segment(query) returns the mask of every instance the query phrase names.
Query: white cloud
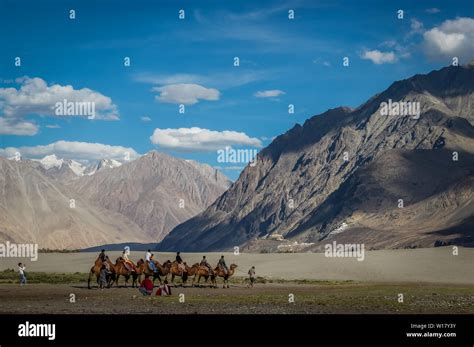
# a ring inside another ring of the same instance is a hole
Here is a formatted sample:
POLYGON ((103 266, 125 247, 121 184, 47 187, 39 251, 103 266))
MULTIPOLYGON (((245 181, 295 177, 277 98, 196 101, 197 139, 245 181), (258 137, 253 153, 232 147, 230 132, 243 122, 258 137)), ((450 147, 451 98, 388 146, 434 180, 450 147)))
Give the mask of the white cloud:
POLYGON ((184 151, 212 151, 226 147, 224 146, 243 145, 254 147, 261 147, 262 145, 260 140, 256 138, 252 138, 242 132, 231 131, 227 130, 223 131, 215 131, 207 129, 203 129, 198 127, 191 127, 193 128, 163 129, 156 128, 150 139, 152 143, 163 148, 184 151))
POLYGON ((270 78, 275 74, 271 71, 266 71, 243 69, 239 68, 237 72, 219 71, 205 75, 197 74, 180 73, 174 74, 156 74, 147 72, 139 73, 134 76, 134 80, 138 82, 147 83, 163 86, 163 85, 182 84, 195 84, 211 86, 216 88, 223 89, 242 86, 254 82, 264 80, 270 78))
POLYGON ((56 124, 51 124, 53 125, 47 125, 44 127, 54 129, 61 128, 60 126, 56 124))
POLYGON ((433 14, 441 12, 440 9, 436 8, 429 8, 425 10, 428 13, 433 14))
POLYGON ((29 121, 13 119, 9 119, 0 117, 0 134, 5 135, 21 135, 32 136, 38 133, 38 129, 37 125, 29 121))
POLYGON ((13 87, 9 88, 0 88, 0 110, 5 118, 14 119, 19 119, 29 115, 56 116, 55 111, 55 104, 64 100, 71 102, 89 102, 95 104, 95 119, 99 119, 114 120, 118 119, 118 110, 116 105, 112 103, 111 98, 88 88, 76 89, 70 85, 61 85, 57 84, 49 85, 42 78, 30 78, 26 76, 15 80, 20 84, 19 90, 13 87))
POLYGON ((424 45, 425 53, 430 57, 434 59, 445 60, 456 56, 461 60, 471 60, 474 56, 474 18, 455 18, 457 19, 444 21, 440 26, 432 28, 424 33, 424 45))
POLYGON ((410 30, 409 35, 411 35, 423 33, 424 29, 424 26, 422 22, 414 18, 411 19, 410 30))
POLYGON ((20 153, 22 157, 30 159, 36 159, 41 158, 47 155, 54 154, 61 158, 77 160, 78 161, 92 161, 104 159, 114 159, 123 161, 128 152, 131 160, 135 159, 140 156, 134 149, 120 146, 114 146, 97 143, 93 143, 72 141, 58 141, 47 145, 28 146, 16 148, 14 147, 9 147, 0 149, 0 156, 9 157, 15 156, 16 151, 20 153))
POLYGON ((361 57, 362 59, 371 60, 373 63, 378 65, 386 63, 393 63, 397 61, 397 57, 396 56, 392 51, 390 52, 382 52, 378 50, 366 50, 362 53, 361 57))
POLYGON ((155 87, 151 90, 160 93, 160 95, 155 97, 156 100, 160 102, 181 104, 190 105, 196 104, 199 100, 203 100, 214 101, 219 99, 220 93, 217 89, 211 88, 206 88, 200 85, 196 84, 191 84, 182 83, 176 84, 167 85, 160 87, 155 87))
POLYGON ((150 117, 146 116, 142 116, 140 119, 141 121, 146 122, 150 122, 152 119, 150 117))
POLYGON ((263 91, 257 91, 254 95, 255 97, 264 98, 272 98, 277 97, 286 93, 280 90, 265 90, 263 91))

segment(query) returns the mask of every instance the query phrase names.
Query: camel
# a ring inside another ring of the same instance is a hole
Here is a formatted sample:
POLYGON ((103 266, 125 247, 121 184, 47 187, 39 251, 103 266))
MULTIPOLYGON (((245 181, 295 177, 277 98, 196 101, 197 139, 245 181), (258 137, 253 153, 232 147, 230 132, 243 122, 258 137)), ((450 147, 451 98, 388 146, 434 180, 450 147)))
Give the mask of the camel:
POLYGON ((137 268, 138 279, 140 280, 142 274, 145 275, 153 276, 153 284, 158 277, 158 279, 161 285, 162 281, 160 276, 165 276, 165 280, 166 279, 170 271, 171 264, 171 260, 167 260, 162 266, 158 261, 153 260, 153 261, 155 265, 158 270, 156 273, 152 271, 147 263, 142 259, 140 259, 137 263, 136 269, 137 268))
POLYGON ((115 283, 118 288, 118 281, 121 275, 124 276, 125 280, 125 287, 127 287, 128 279, 129 281, 130 276, 132 276, 132 288, 136 286, 138 275, 137 271, 129 270, 125 265, 125 261, 120 257, 118 258, 117 259, 115 264, 113 264, 108 259, 111 270, 114 274, 115 283))
POLYGON ((210 273, 210 269, 206 266, 200 266, 198 269, 196 274, 193 280, 193 284, 195 278, 198 277, 197 286, 199 286, 199 284, 201 277, 204 277, 205 278, 205 282, 206 284, 210 277, 211 281, 210 287, 212 287, 217 288, 216 277, 214 272, 210 273))
MULTIPOLYGON (((171 275, 172 273, 171 284, 174 284, 174 280, 176 276, 181 277, 183 286, 185 285, 189 276, 195 276, 195 275, 199 267, 199 263, 195 263, 191 268, 185 262, 183 263, 185 267, 185 271, 183 273, 180 268, 179 270, 178 264, 175 260, 171 265, 170 271, 171 275)), ((193 284, 194 282, 195 277, 193 279, 193 284)))
POLYGON ((231 264, 229 268, 229 270, 227 274, 225 274, 223 270, 218 266, 214 269, 215 275, 219 277, 223 277, 223 284, 224 282, 223 288, 226 288, 226 284, 227 284, 227 288, 229 288, 229 278, 234 274, 235 270, 238 266, 235 264, 231 264))
MULTIPOLYGON (((97 284, 99 281, 100 273, 102 266, 104 263, 101 259, 97 258, 94 264, 95 265, 91 267, 89 274, 88 283, 88 289, 92 289, 91 288, 90 284, 92 276, 95 275, 97 284)), ((108 257, 106 257, 106 261, 109 265, 109 269, 111 270, 112 274, 108 276, 108 286, 106 287, 110 288, 111 284, 113 281, 115 276, 112 262, 110 261, 108 257)))

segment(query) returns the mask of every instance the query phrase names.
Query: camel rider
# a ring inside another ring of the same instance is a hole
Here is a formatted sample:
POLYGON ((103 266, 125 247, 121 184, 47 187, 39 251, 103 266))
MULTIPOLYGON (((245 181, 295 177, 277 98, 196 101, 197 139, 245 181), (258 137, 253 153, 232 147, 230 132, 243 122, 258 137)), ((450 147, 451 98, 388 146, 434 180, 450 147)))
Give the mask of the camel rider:
POLYGON ((224 256, 222 255, 218 263, 218 267, 227 275, 229 271, 224 259, 224 256))
POLYGON ((146 260, 146 261, 153 272, 158 272, 158 271, 154 262, 152 258, 153 256, 150 249, 148 249, 145 256, 146 260))
POLYGON ((181 272, 182 273, 186 272, 186 269, 185 264, 182 259, 180 255, 180 252, 177 252, 176 259, 175 259, 178 265, 178 268, 181 272))
POLYGON ((102 249, 98 257, 98 259, 99 259, 103 262, 107 261, 106 260, 105 249, 102 249))
POLYGON ((213 271, 211 266, 208 262, 205 255, 204 257, 203 255, 203 258, 200 263, 200 266, 203 267, 207 268, 209 272, 209 274, 213 275, 213 271))
POLYGON ((128 271, 136 271, 136 269, 134 265, 130 259, 129 260, 128 254, 129 256, 129 252, 128 248, 125 248, 122 254, 122 258, 124 262, 124 264, 128 271))

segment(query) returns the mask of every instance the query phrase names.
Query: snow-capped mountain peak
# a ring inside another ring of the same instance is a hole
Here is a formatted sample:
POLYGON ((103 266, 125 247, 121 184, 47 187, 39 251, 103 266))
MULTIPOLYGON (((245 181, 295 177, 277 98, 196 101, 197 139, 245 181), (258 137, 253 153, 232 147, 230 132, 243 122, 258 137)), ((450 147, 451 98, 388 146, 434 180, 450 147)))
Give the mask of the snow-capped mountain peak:
POLYGON ((52 168, 56 168, 60 169, 62 166, 64 162, 64 160, 59 158, 54 154, 50 154, 52 155, 48 155, 41 159, 40 162, 41 166, 46 170, 48 170, 52 168))
POLYGON ((113 168, 118 167, 122 165, 122 163, 116 160, 112 159, 103 159, 99 162, 98 166, 99 170, 101 168, 113 168))
POLYGON ((106 169, 120 167, 122 163, 113 159, 104 159, 87 165, 71 159, 66 159, 60 158, 54 154, 50 154, 41 159, 32 159, 35 161, 39 162, 41 166, 49 175, 73 178, 77 176, 92 175, 99 171, 106 169))
POLYGON ((118 167, 122 165, 122 163, 116 160, 112 159, 103 159, 98 162, 90 165, 91 166, 88 166, 84 172, 84 175, 90 175, 88 176, 95 174, 95 173, 104 169, 109 169, 118 167))

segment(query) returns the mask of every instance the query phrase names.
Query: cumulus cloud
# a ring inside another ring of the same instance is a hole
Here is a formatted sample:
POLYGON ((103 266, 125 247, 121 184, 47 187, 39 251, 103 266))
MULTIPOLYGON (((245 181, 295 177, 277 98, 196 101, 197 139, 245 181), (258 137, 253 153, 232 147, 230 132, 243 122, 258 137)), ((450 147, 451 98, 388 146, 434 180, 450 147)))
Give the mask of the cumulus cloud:
POLYGON ((362 59, 371 60, 373 63, 378 65, 386 63, 393 63, 397 61, 397 58, 394 52, 390 51, 391 52, 382 52, 378 50, 366 50, 362 53, 361 57, 362 59))
POLYGON ((72 141, 59 141, 46 145, 18 147, 9 147, 0 149, 0 156, 9 157, 15 156, 16 151, 20 153, 22 157, 29 159, 38 159, 48 155, 54 154, 61 158, 77 160, 78 161, 92 161, 104 159, 114 159, 123 161, 127 154, 127 152, 131 160, 135 159, 140 156, 134 149, 120 146, 115 146, 97 143, 93 143, 72 141))
POLYGON ((231 131, 227 130, 223 131, 215 131, 207 129, 203 129, 198 127, 191 128, 163 129, 156 128, 150 138, 152 143, 166 149, 172 149, 182 151, 214 151, 228 146, 237 145, 242 145, 254 147, 261 147, 262 145, 260 140, 256 138, 252 138, 242 132, 231 131))
POLYGON ((429 8, 425 10, 428 13, 433 14, 441 12, 440 9, 436 8, 429 8))
POLYGON ((0 109, 2 128, 2 133, 6 134, 21 135, 33 135, 37 133, 38 127, 33 123, 24 119, 28 115, 53 116, 57 116, 55 106, 57 102, 63 103, 64 100, 74 103, 79 102, 85 102, 93 104, 95 108, 95 119, 99 119, 114 120, 118 119, 118 111, 117 107, 110 98, 88 88, 76 89, 70 85, 62 85, 56 84, 48 85, 42 78, 31 78, 24 76, 14 81, 21 86, 18 89, 14 87, 4 88, 0 88, 0 109))
POLYGON ((474 19, 464 17, 445 21, 439 26, 433 28, 424 33, 424 46, 425 52, 430 58, 438 60, 452 59, 453 57, 457 57, 463 61, 472 59, 474 56, 474 19))
POLYGON ((254 95, 255 97, 264 98, 272 98, 277 97, 286 93, 280 90, 265 90, 263 91, 257 91, 254 95))
POLYGON ((149 117, 147 116, 143 116, 139 119, 143 122, 150 122, 152 119, 149 117))
POLYGON ((159 87, 155 87, 151 90, 160 93, 160 95, 155 97, 156 100, 160 102, 180 104, 191 105, 196 104, 200 100, 204 100, 213 101, 218 100, 220 96, 220 92, 216 89, 212 88, 207 88, 197 84, 180 83, 178 84, 172 84, 159 87))
POLYGON ((0 134, 5 135, 15 135, 32 136, 38 133, 38 126, 31 122, 26 120, 8 119, 0 117, 0 134))

